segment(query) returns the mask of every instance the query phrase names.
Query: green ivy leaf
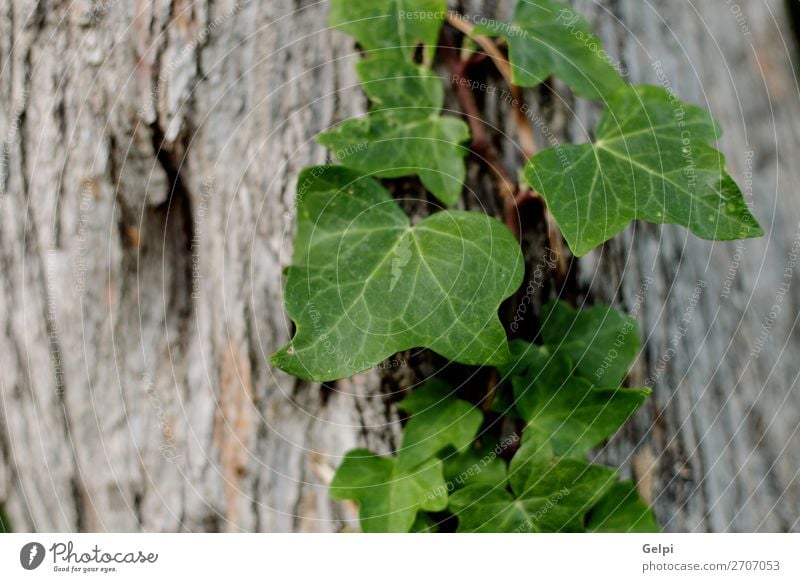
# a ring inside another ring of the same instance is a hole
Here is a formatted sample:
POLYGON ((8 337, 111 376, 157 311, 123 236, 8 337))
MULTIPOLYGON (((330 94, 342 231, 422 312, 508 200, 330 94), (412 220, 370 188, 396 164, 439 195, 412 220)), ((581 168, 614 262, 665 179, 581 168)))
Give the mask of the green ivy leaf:
POLYGON ((516 338, 509 343, 511 357, 508 362, 497 368, 504 380, 510 380, 518 376, 524 376, 538 372, 548 367, 554 368, 553 373, 559 373, 564 379, 573 373, 572 365, 569 360, 562 358, 555 358, 550 346, 540 346, 516 338))
POLYGON ((541 337, 544 345, 538 347, 522 340, 510 341, 510 361, 497 368, 504 378, 528 374, 531 369, 537 370, 561 362, 553 358, 554 354, 566 355, 575 365, 574 373, 590 381, 595 385, 616 387, 622 383, 641 346, 638 324, 635 318, 607 305, 598 305, 580 310, 573 309, 564 301, 552 301, 542 307, 541 316, 542 326, 541 337))
POLYGON ((414 414, 421 413, 441 403, 446 402, 455 397, 455 392, 452 387, 442 380, 435 378, 431 378, 420 387, 412 391, 398 403, 398 408, 410 414, 414 414))
POLYGON ((383 53, 397 54, 403 58, 411 59, 419 42, 426 45, 426 50, 430 56, 437 45, 440 30, 447 10, 446 0, 331 0, 329 24, 334 27, 354 37, 364 50, 368 51, 379 50, 383 53))
POLYGON ((528 496, 517 499, 506 489, 484 484, 474 484, 454 492, 449 498, 449 510, 458 517, 458 532, 485 533, 551 532, 560 530, 560 524, 571 521, 572 513, 568 508, 557 506, 563 493, 554 491, 552 498, 532 496, 528 496))
POLYGON ((587 530, 591 532, 622 533, 648 533, 662 531, 653 513, 639 495, 633 482, 627 481, 615 483, 591 511, 588 516, 587 530))
POLYGON ((574 310, 564 301, 554 301, 543 306, 541 315, 542 325, 542 339, 552 353, 565 354, 575 365, 576 373, 596 385, 617 387, 622 383, 640 348, 639 330, 637 322, 633 317, 606 305, 597 305, 588 309, 574 310))
POLYGON ((319 135, 316 140, 334 151, 334 156, 345 165, 382 178, 395 178, 418 175, 424 186, 446 205, 455 205, 461 194, 466 173, 464 160, 467 150, 463 145, 470 138, 468 126, 456 117, 440 115, 444 97, 441 80, 431 75, 429 71, 409 63, 390 58, 373 58, 361 62, 358 67, 360 78, 373 103, 366 117, 350 119, 333 129, 319 135))
POLYGON ((272 356, 274 365, 300 378, 324 382, 350 376, 379 363, 394 353, 417 347, 428 347, 448 359, 470 365, 495 365, 506 361, 509 356, 506 336, 497 314, 499 304, 520 286, 523 275, 523 258, 518 244, 506 226, 485 214, 459 211, 439 212, 413 226, 389 193, 372 179, 340 166, 320 166, 302 171, 298 183, 298 214, 293 265, 288 270, 285 292, 286 311, 297 327, 295 337, 272 356))
POLYGON ((614 470, 572 459, 545 458, 536 451, 526 450, 524 445, 512 460, 510 475, 511 491, 496 486, 476 484, 454 492, 449 498, 449 509, 459 518, 458 532, 568 532, 583 531, 583 515, 613 484, 616 474, 614 470))
POLYGON ((495 451, 494 447, 480 448, 471 448, 457 455, 448 456, 444 461, 444 476, 450 490, 457 490, 468 485, 481 484, 495 486, 500 486, 505 483, 507 476, 507 468, 506 463, 495 451))
POLYGON ((335 499, 346 499, 358 501, 360 508, 359 517, 363 532, 408 532, 414 523, 418 511, 441 511, 447 506, 447 493, 443 478, 441 461, 431 459, 416 468, 404 470, 399 467, 395 458, 378 456, 366 449, 358 449, 348 452, 338 469, 330 486, 330 495, 335 499))
POLYGON ((483 414, 470 403, 453 396, 450 387, 440 380, 432 379, 411 395, 424 392, 430 395, 412 399, 407 405, 403 400, 397 406, 413 414, 404 428, 401 447, 398 453, 398 464, 401 469, 406 469, 417 465, 449 447, 459 452, 469 446, 477 433, 483 420, 483 414), (420 408, 419 402, 429 398, 433 400, 428 407, 420 408))
POLYGON ((651 392, 647 389, 597 388, 583 378, 563 374, 572 367, 564 356, 555 356, 553 362, 527 376, 517 376, 512 379, 517 409, 528 424, 523 438, 533 438, 541 442, 547 442, 555 454, 561 456, 580 456, 615 433, 645 401, 651 392))
POLYGON ((590 26, 580 14, 564 4, 553 0, 520 0, 517 4, 511 25, 495 21, 475 26, 474 34, 503 36, 508 44, 513 83, 520 86, 531 87, 539 85, 552 75, 556 75, 567 83, 577 95, 594 98, 606 96, 623 85, 624 81, 612 64, 611 59, 604 50, 601 41, 592 34, 590 26))
POLYGON ((512 459, 509 468, 509 481, 512 490, 519 495, 533 491, 539 493, 558 490, 565 486, 570 489, 570 504, 586 511, 600 499, 616 480, 616 471, 608 467, 597 465, 591 465, 580 459, 558 457, 552 439, 541 440, 536 433, 525 431, 521 446, 512 459))
POLYGON ((444 87, 443 80, 424 67, 390 57, 382 56, 375 56, 358 61, 356 67, 362 86, 371 103, 370 110, 374 112, 386 109, 401 109, 404 116, 409 119, 423 119, 439 114, 444 102, 444 87))
MULTIPOLYGON (((527 373, 528 369, 532 366, 538 366, 538 358, 540 358, 540 351, 533 351, 530 349, 532 344, 526 341, 519 339, 513 339, 509 344, 510 357, 508 362, 497 367, 501 380, 510 378, 515 375, 522 375, 527 373)), ((541 347, 546 352, 547 348, 541 347)))
POLYGON ((764 233, 750 212, 740 189, 726 171, 724 156, 710 145, 720 136, 720 129, 708 113, 697 107, 681 103, 665 90, 650 85, 620 89, 610 98, 597 130, 596 142, 592 144, 562 146, 542 151, 527 163, 525 176, 530 185, 541 193, 574 254, 580 256, 619 233, 634 219, 683 225, 702 239, 728 240, 758 236, 764 233))

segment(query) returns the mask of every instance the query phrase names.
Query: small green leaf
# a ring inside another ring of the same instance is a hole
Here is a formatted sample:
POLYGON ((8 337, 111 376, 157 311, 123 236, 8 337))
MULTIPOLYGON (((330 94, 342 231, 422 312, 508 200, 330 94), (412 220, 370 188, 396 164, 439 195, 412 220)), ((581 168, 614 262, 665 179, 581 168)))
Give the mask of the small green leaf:
POLYGON ((512 379, 517 408, 522 418, 528 422, 524 438, 535 438, 539 442, 547 442, 555 454, 561 456, 581 456, 616 432, 633 413, 643 404, 650 392, 645 389, 597 388, 582 378, 568 374, 571 366, 566 357, 557 355, 545 361, 543 368, 532 370, 525 376, 517 376, 512 379))
POLYGON ((614 236, 636 218, 652 222, 684 225, 702 239, 729 240, 759 236, 763 233, 749 209, 740 189, 726 171, 724 156, 710 145, 720 136, 720 129, 708 113, 697 107, 681 103, 665 90, 651 85, 620 89, 610 98, 597 130, 595 144, 561 146, 544 150, 529 161, 525 171, 526 179, 532 187, 541 193, 574 254, 579 257, 614 236))
POLYGON ((293 266, 289 268, 285 292, 286 311, 297 327, 295 337, 272 356, 273 364, 300 378, 322 382, 351 376, 380 362, 395 353, 416 347, 428 347, 450 360, 472 365, 495 365, 509 360, 507 339, 497 314, 499 304, 520 286, 523 275, 523 259, 517 241, 505 226, 485 214, 459 211, 439 212, 413 226, 389 193, 374 180, 341 166, 323 166, 307 169, 299 176, 297 228, 293 266))
POLYGON ((567 83, 577 95, 592 98, 607 96, 625 83, 615 68, 612 59, 605 51, 600 40, 591 33, 590 27, 584 18, 565 4, 552 0, 520 0, 517 4, 512 24, 494 21, 476 26, 473 34, 503 36, 508 43, 513 83, 520 86, 531 87, 539 85, 552 75, 556 75, 567 83))
POLYGON ((398 452, 398 465, 403 470, 418 465, 448 447, 461 451, 470 445, 484 419, 482 413, 470 403, 454 397, 446 384, 439 380, 432 379, 414 393, 427 392, 442 397, 424 409, 417 408, 421 398, 413 399, 408 408, 404 408, 404 400, 397 407, 413 412, 411 417, 404 428, 401 448, 398 452))
POLYGON ((423 43, 430 55, 437 44, 440 30, 446 14, 447 5, 445 0, 331 0, 329 24, 354 37, 364 50, 371 51, 380 50, 381 54, 388 53, 395 54, 408 59, 412 58, 418 44, 423 43))
POLYGON ((594 507, 588 515, 587 530, 591 532, 624 533, 644 533, 659 532, 661 529, 652 512, 639 495, 633 482, 628 481, 615 483, 601 500, 594 507))
POLYGON ((575 365, 574 373, 599 386, 618 386, 622 383, 640 348, 639 329, 635 318, 609 306, 599 305, 586 309, 574 310, 564 301, 552 301, 542 306, 541 317, 542 326, 541 337, 545 345, 536 346, 521 340, 512 340, 509 345, 511 356, 509 362, 497 368, 503 378, 528 374, 530 369, 541 369, 548 363, 558 363, 553 358, 554 354, 566 355, 575 365))
POLYGON ((449 500, 449 508, 459 519, 458 532, 568 532, 583 531, 583 515, 612 484, 616 474, 612 469, 592 465, 573 459, 545 459, 522 449, 514 456, 510 470, 511 492, 501 487, 482 484, 471 485, 453 493, 449 500), (522 453, 524 458, 516 459, 522 453))
POLYGON ((569 492, 569 505, 578 510, 573 517, 579 519, 578 513, 583 514, 600 499, 616 480, 616 471, 608 467, 597 465, 591 465, 579 459, 553 457, 552 441, 542 442, 536 434, 523 434, 523 444, 511 460, 509 471, 509 480, 512 490, 519 496, 547 496, 551 493, 566 488, 569 492))
POLYGON ((364 61, 358 67, 362 82, 373 103, 366 117, 350 119, 317 137, 318 142, 333 150, 335 157, 345 165, 382 178, 395 178, 418 175, 424 186, 446 205, 455 205, 461 194, 466 173, 464 160, 467 150, 463 145, 470 138, 468 126, 456 117, 440 115, 444 97, 441 80, 420 67, 391 58, 377 58, 364 61))
POLYGON ((640 348, 639 329, 635 318, 606 305, 597 305, 589 309, 575 310, 563 301, 554 301, 543 306, 541 318, 542 322, 542 339, 552 353, 565 354, 575 364, 576 373, 596 385, 617 387, 622 383, 640 348))
POLYGON ((399 408, 410 414, 420 413, 432 407, 453 397, 455 393, 452 387, 445 382, 437 378, 431 378, 421 387, 412 391, 397 404, 399 408))
POLYGON ((348 499, 358 501, 360 508, 360 522, 363 532, 409 532, 414 523, 418 511, 442 511, 447 505, 447 492, 442 473, 441 461, 432 459, 415 468, 407 470, 400 469, 394 457, 380 457, 365 449, 357 449, 348 452, 336 473, 330 487, 330 495, 335 499, 348 499))
POLYGON ((509 347, 511 356, 508 362, 498 367, 503 379, 510 380, 518 376, 526 376, 533 373, 537 373, 550 367, 550 374, 559 374, 563 379, 574 373, 571 361, 567 358, 555 357, 550 346, 541 346, 527 342, 523 340, 516 339, 509 342, 509 347))
POLYGON ((454 492, 450 497, 449 510, 458 517, 458 532, 495 533, 551 532, 560 530, 560 524, 571 522, 572 512, 567 508, 559 507, 558 503, 563 495, 561 491, 553 492, 552 499, 532 496, 517 499, 506 489, 484 484, 474 484, 454 492))
POLYGON ((384 56, 374 56, 360 61, 355 65, 363 87, 371 103, 370 111, 379 111, 383 109, 403 109, 403 115, 409 119, 426 118, 439 113, 444 102, 444 81, 427 69, 395 58, 384 56))
POLYGON ((448 486, 448 490, 456 490, 466 486, 480 483, 485 485, 500 486, 504 483, 507 477, 507 468, 506 463, 499 455, 494 447, 489 447, 478 449, 473 447, 457 455, 451 455, 444 459, 444 476, 448 486))

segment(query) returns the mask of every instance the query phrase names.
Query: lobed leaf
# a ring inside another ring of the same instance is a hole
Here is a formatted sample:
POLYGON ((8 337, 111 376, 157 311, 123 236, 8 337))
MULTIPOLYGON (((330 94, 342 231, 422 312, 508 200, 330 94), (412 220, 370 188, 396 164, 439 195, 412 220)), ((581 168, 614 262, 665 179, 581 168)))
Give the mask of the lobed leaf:
MULTIPOLYGON (((542 368, 530 371, 527 376, 516 376, 512 380, 517 410, 527 423, 525 437, 548 443, 555 455, 562 456, 582 456, 592 448, 613 435, 644 402, 651 392, 647 389, 597 388, 585 379, 570 374, 571 364, 564 355, 556 355, 548 359, 542 368)), ((539 350, 533 345, 532 350, 539 350)))
POLYGON ((444 476, 448 486, 448 490, 456 490, 466 486, 480 483, 485 485, 500 486, 504 484, 507 478, 507 469, 506 462, 496 453, 494 448, 488 447, 479 449, 472 447, 457 455, 451 455, 444 459, 444 476))
POLYGON ((444 97, 441 80, 423 68, 394 58, 381 57, 363 60, 358 67, 359 76, 372 103, 370 111, 365 117, 346 120, 335 128, 319 135, 317 141, 334 151, 335 157, 345 165, 382 178, 395 178, 417 175, 425 187, 446 205, 455 205, 461 194, 466 173, 464 160, 467 150, 463 145, 470 138, 468 126, 456 117, 440 115, 444 97))
POLYGON ((474 484, 454 492, 449 499, 449 510, 458 517, 458 532, 485 533, 511 533, 556 531, 561 522, 569 521, 570 513, 563 508, 555 506, 557 517, 553 526, 541 517, 549 515, 553 517, 552 507, 558 500, 533 496, 517 499, 506 489, 484 484, 474 484))
POLYGON ((592 509, 588 516, 587 523, 587 530, 591 532, 622 533, 648 533, 662 531, 653 513, 639 495, 632 481, 615 483, 592 509))
POLYGON ((560 146, 542 151, 528 162, 524 173, 528 183, 542 195, 574 254, 580 256, 613 237, 635 219, 685 226, 702 239, 727 240, 760 236, 763 232, 750 211, 740 189, 726 171, 724 156, 710 145, 719 137, 720 129, 708 113, 697 107, 682 103, 664 89, 651 86, 621 88, 609 99, 592 144, 560 146))
POLYGON ((580 459, 558 457, 551 440, 543 441, 538 439, 536 434, 523 434, 522 445, 512 459, 509 468, 509 481, 511 488, 518 496, 535 494, 541 496, 567 487, 570 499, 569 505, 585 512, 598 501, 616 480, 616 471, 608 467, 597 465, 591 465, 580 459))
POLYGON ((335 499, 349 499, 359 502, 359 518, 363 532, 409 532, 419 511, 442 511, 447 505, 447 493, 443 478, 441 460, 431 459, 417 467, 407 470, 400 468, 395 458, 379 456, 365 449, 356 449, 347 453, 336 473, 330 487, 330 495, 335 499))
POLYGON ((386 56, 374 56, 360 60, 355 66, 363 88, 371 102, 370 111, 401 109, 407 118, 426 118, 439 113, 444 103, 444 87, 443 80, 424 67, 386 56))
POLYGON ((598 38, 592 34, 590 26, 580 14, 561 2, 553 0, 520 0, 517 4, 511 25, 495 21, 475 26, 474 34, 504 37, 508 44, 513 83, 520 86, 531 87, 539 85, 552 75, 562 78, 576 94, 591 98, 605 97, 622 86, 624 82, 598 38))
POLYGON ((541 312, 542 326, 542 340, 549 348, 551 352, 566 355, 575 365, 575 373, 596 385, 617 387, 622 383, 640 348, 639 329, 635 318, 607 305, 599 305, 579 310, 572 309, 565 301, 553 301, 544 305, 541 312))
POLYGON ((413 56, 416 48, 420 43, 426 45, 426 52, 431 55, 437 43, 440 30, 446 14, 447 5, 445 0, 331 0, 329 20, 330 25, 354 37, 365 51, 380 51, 380 54, 393 54, 410 60, 413 56))
POLYGON ((482 484, 471 485, 455 492, 450 497, 448 507, 459 519, 458 532, 570 532, 583 531, 584 515, 612 485, 616 477, 615 471, 610 468, 592 465, 573 459, 548 458, 546 450, 532 447, 530 441, 514 455, 509 472, 510 490, 500 487, 482 484))
MULTIPOLYGON (((525 436, 547 442, 554 454, 580 456, 616 432, 620 427, 646 400, 650 390, 618 388, 640 347, 638 327, 634 318, 603 304, 577 312, 564 302, 554 301, 543 306, 541 318, 543 347, 516 339, 510 343, 511 358, 508 363, 500 367, 505 386, 512 385, 514 407, 527 425, 525 436)), ((506 394, 503 401, 507 409, 509 398, 506 394)))
POLYGON ((459 451, 466 449, 472 442, 480 427, 483 420, 483 414, 469 402, 454 397, 449 387, 442 380, 432 379, 419 389, 414 391, 406 408, 402 400, 397 407, 413 413, 404 428, 401 447, 398 453, 398 461, 400 468, 409 468, 417 465, 449 447, 459 451), (430 404, 423 408, 418 404, 425 399, 430 399, 430 404))
POLYGON ((485 214, 459 211, 438 212, 413 226, 389 193, 374 180, 341 166, 321 166, 304 170, 298 181, 297 230, 293 265, 289 268, 285 290, 286 311, 297 327, 293 339, 272 356, 273 364, 302 379, 327 381, 355 375, 396 353, 415 347, 428 347, 448 359, 470 365, 493 365, 508 361, 508 342, 497 312, 500 303, 518 288, 523 278, 523 258, 518 244, 506 226, 485 214))

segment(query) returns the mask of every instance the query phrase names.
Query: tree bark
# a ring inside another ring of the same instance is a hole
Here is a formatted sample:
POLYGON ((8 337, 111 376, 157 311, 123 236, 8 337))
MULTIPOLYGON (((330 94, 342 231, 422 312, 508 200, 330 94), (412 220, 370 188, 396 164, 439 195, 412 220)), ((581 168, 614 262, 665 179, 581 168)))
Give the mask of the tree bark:
MULTIPOLYGON (((0 501, 15 531, 336 531, 356 525, 354 507, 329 501, 325 486, 344 451, 361 445, 386 454, 396 446, 399 426, 394 397, 443 365, 428 353, 402 355, 400 367, 374 370, 329 386, 301 382, 268 365, 268 356, 292 335, 282 308, 282 268, 290 262, 294 191, 299 170, 328 159, 313 135, 367 107, 352 67, 357 57, 351 38, 326 28, 326 2, 216 0, 84 1, 6 0, 0 7, 0 221, 0 501)), ((720 144, 768 236, 740 243, 709 243, 676 228, 637 224, 616 240, 575 263, 562 287, 551 282, 532 297, 534 307, 560 292, 577 305, 609 300, 637 315, 646 343, 629 383, 655 387, 651 404, 597 455, 636 479, 668 531, 769 531, 798 529, 800 442, 797 432, 798 291, 789 257, 797 243, 800 208, 789 186, 797 183, 800 104, 791 58, 796 55, 783 2, 612 0, 600 4, 586 0, 572 3, 593 20, 610 54, 622 61, 632 82, 666 82, 685 100, 709 107, 726 132, 720 144)), ((563 99, 546 87, 526 92, 540 146, 587 139, 602 104, 563 99)), ((502 157, 514 171, 521 167, 513 115, 499 98, 484 94, 479 101, 502 157)), ((494 213, 496 184, 480 166, 471 162, 465 206, 481 201, 494 213)), ((540 210, 522 213, 526 258, 532 268, 541 258, 545 239, 540 210)), ((468 15, 509 18, 512 3, 472 1, 450 6, 468 15)), ((502 83, 485 65, 473 72, 502 83)), ((535 318, 528 317, 524 334, 535 334, 535 318)))

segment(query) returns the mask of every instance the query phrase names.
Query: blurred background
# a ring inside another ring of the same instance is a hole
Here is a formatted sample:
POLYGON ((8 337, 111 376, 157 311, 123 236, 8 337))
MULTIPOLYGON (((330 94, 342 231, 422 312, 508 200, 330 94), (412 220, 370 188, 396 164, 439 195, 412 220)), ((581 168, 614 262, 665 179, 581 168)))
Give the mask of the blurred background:
MULTIPOLYGON (((299 170, 328 158, 313 136, 368 107, 353 67, 357 53, 351 38, 327 28, 328 2, 215 0, 0 0, 0 514, 3 528, 19 531, 338 531, 354 527, 355 508, 328 500, 326 486, 344 451, 361 445, 386 454, 398 445, 399 418, 392 402, 404 391, 435 372, 457 379, 467 373, 423 350, 399 355, 391 364, 327 386, 299 381, 269 366, 268 356, 293 333, 282 307, 282 270, 291 260, 294 191, 299 170)), ((538 305, 559 295, 578 307, 608 301, 638 317, 645 343, 628 384, 653 386, 654 398, 596 457, 634 478, 667 531, 798 531, 800 515, 799 391, 800 223, 800 110, 795 0, 575 0, 632 82, 668 85, 684 100, 709 108, 725 130, 719 146, 767 235, 760 239, 718 244, 694 238, 683 229, 634 223, 623 235, 571 265, 567 280, 538 286, 520 336, 535 337, 538 305)), ((532 127, 542 145, 588 141, 603 104, 575 99, 556 81, 526 93, 532 127)), ((523 167, 514 124, 499 94, 477 96, 502 157, 514 170, 523 167)), ((546 253, 540 208, 520 217, 529 279, 546 253)), ((494 207, 493 181, 472 162, 463 207, 494 207)), ((450 8, 467 17, 510 19, 513 1, 452 1, 450 8)), ((475 79, 499 86, 502 81, 489 66, 470 70, 475 79)), ((392 183, 396 193, 426 196, 417 183, 392 183)), ((460 35, 449 28, 441 43, 460 44, 460 35)), ((424 215, 427 206, 404 203, 410 212, 424 215)), ((440 58, 435 69, 448 81, 450 73, 440 58)))

